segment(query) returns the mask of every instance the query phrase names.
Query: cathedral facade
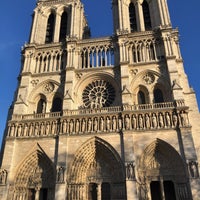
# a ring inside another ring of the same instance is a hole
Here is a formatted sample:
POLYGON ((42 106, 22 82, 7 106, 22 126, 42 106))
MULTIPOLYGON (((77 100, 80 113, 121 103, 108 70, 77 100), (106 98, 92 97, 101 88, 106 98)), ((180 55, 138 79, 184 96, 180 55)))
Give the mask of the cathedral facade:
POLYGON ((89 25, 84 13, 84 6, 81 0, 38 0, 34 12, 30 40, 22 49, 22 67, 20 72, 17 90, 9 114, 1 151, 0 188, 0 200, 193 200, 200 200, 200 181, 199 176, 200 142, 199 138, 200 132, 199 113, 195 93, 189 86, 187 77, 185 73, 179 45, 179 35, 178 30, 172 27, 166 0, 112 0, 113 24, 114 35, 107 37, 91 38, 89 25))

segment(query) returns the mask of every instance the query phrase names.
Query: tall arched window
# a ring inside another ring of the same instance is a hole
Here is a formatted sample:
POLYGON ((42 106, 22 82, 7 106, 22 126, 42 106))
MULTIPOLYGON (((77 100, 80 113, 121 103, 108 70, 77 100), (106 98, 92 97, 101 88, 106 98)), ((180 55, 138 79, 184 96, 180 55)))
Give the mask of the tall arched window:
POLYGON ((45 113, 46 111, 46 102, 42 97, 38 102, 37 107, 37 109, 36 113, 45 113))
POLYGON ((154 89, 154 101, 155 103, 159 103, 164 102, 163 94, 161 90, 157 88, 158 89, 154 89))
POLYGON ((145 30, 150 30, 152 28, 151 21, 150 13, 149 6, 146 0, 144 0, 142 4, 143 11, 144 21, 145 26, 145 30))
POLYGON ((61 41, 65 40, 67 33, 67 25, 68 17, 66 12, 63 12, 62 17, 61 15, 61 19, 60 30, 59 41, 61 41))
POLYGON ((61 98, 57 97, 53 99, 52 108, 51 112, 52 111, 53 112, 60 112, 62 109, 62 102, 61 98))
POLYGON ((54 30, 55 18, 53 13, 52 12, 49 16, 47 23, 46 34, 46 36, 45 43, 49 43, 53 41, 54 30))
POLYGON ((138 104, 146 104, 147 102, 146 103, 145 93, 143 91, 139 91, 137 97, 138 95, 138 104))
POLYGON ((137 31, 137 25, 136 16, 135 7, 133 3, 131 2, 129 5, 129 12, 130 26, 131 32, 137 31))

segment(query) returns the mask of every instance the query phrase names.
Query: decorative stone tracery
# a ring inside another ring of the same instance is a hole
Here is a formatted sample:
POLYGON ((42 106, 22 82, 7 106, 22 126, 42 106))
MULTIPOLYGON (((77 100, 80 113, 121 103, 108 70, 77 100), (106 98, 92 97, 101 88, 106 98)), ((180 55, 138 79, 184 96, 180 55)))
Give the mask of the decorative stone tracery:
POLYGON ((55 181, 55 171, 53 165, 51 161, 40 147, 39 145, 35 145, 33 148, 33 152, 29 154, 21 164, 20 164, 15 177, 14 186, 14 190, 12 195, 14 199, 18 200, 19 199, 24 199, 28 198, 29 193, 30 189, 36 191, 36 193, 40 191, 40 189, 44 188, 48 189, 48 195, 49 199, 53 199, 53 193, 55 181))
POLYGON ((87 85, 82 94, 82 97, 85 109, 86 108, 97 108, 106 107, 110 106, 113 102, 115 97, 115 91, 112 85, 108 82, 104 80, 97 80, 87 85))
POLYGON ((87 196, 88 194, 83 192, 83 187, 87 192, 88 188, 88 184, 91 183, 101 184, 102 182, 106 182, 112 184, 115 188, 118 184, 118 188, 121 194, 117 194, 113 190, 113 195, 118 196, 115 198, 121 199, 125 199, 125 188, 124 177, 125 179, 124 169, 123 165, 119 156, 113 148, 106 142, 99 138, 95 137, 84 144, 78 151, 75 155, 74 159, 68 171, 68 175, 67 179, 68 185, 67 187, 68 191, 68 199, 88 199, 87 196))
POLYGON ((138 183, 138 189, 140 197, 141 198, 145 196, 147 197, 149 192, 150 192, 148 186, 151 182, 152 181, 159 180, 157 181, 163 180, 163 181, 167 180, 168 181, 170 176, 172 182, 176 182, 177 185, 180 185, 180 187, 177 194, 182 200, 181 196, 185 196, 183 199, 189 199, 189 195, 187 183, 187 177, 185 165, 181 157, 178 153, 172 146, 165 142, 159 139, 156 139, 156 140, 146 147, 141 156, 137 167, 138 172, 137 170, 138 177, 137 175, 138 183))

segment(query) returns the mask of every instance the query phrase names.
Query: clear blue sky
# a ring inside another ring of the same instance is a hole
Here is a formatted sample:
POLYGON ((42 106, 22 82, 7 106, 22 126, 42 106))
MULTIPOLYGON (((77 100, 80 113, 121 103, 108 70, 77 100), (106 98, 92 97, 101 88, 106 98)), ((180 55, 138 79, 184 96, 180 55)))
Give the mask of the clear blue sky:
MULTIPOLYGON (((31 16, 37 0, 7 0, 2 2, 1 1, 0 24, 0 66, 1 70, 0 77, 0 142, 5 127, 7 112, 12 100, 17 84, 17 78, 20 68, 20 50, 24 43, 28 41, 31 24, 31 16)), ((200 45, 200 14, 199 9, 200 5, 200 1, 194 0, 187 1, 173 0, 168 0, 169 8, 173 27, 179 27, 181 50, 184 61, 185 70, 188 76, 190 84, 194 89, 197 95, 198 101, 200 104, 200 64, 198 61, 200 57, 199 49, 200 45)), ((112 35, 112 25, 111 0, 82 0, 85 6, 85 10, 93 36, 97 36, 112 35)))

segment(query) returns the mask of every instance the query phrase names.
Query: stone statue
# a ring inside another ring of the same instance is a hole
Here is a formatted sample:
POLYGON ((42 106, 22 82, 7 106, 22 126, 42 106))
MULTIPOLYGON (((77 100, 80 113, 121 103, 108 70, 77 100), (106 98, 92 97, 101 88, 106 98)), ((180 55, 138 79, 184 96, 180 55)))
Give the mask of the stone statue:
POLYGON ((167 111, 166 116, 166 126, 169 127, 171 126, 171 123, 169 113, 167 111))
POLYGON ((163 128, 164 125, 163 120, 163 116, 160 112, 159 114, 158 120, 159 124, 159 127, 162 128, 163 128))
POLYGON ((176 127, 177 127, 178 123, 178 118, 176 114, 177 113, 173 113, 172 119, 173 123, 173 126, 176 127))
POLYGON ((2 185, 6 184, 7 180, 7 172, 4 168, 3 171, 1 168, 0 173, 0 184, 2 185))
POLYGON ((78 133, 79 133, 80 128, 80 124, 78 118, 76 121, 75 132, 78 133))
POLYGON ((47 121, 46 128, 46 135, 49 135, 50 127, 49 121, 48 123, 47 121))
POLYGON ((37 122, 35 125, 34 133, 35 131, 35 136, 39 135, 39 126, 37 122))
POLYGON ((17 136, 21 136, 22 132, 22 126, 21 123, 18 127, 17 134, 17 136))
POLYGON ((66 128, 67 124, 65 119, 63 122, 62 131, 64 133, 66 133, 66 128))
POLYGON ((33 134, 33 124, 31 123, 29 127, 29 136, 32 136, 33 134))
POLYGON ((104 120, 102 116, 100 119, 100 130, 103 131, 104 131, 104 120))
POLYGON ((145 118, 146 128, 149 129, 151 125, 150 122, 149 115, 147 114, 146 113, 145 118))
POLYGON ((137 121, 135 115, 133 115, 132 118, 132 129, 137 129, 137 121))
POLYGON ((57 182, 62 183, 64 182, 64 168, 62 166, 58 168, 57 173, 57 182))
POLYGON ((139 115, 138 121, 138 125, 141 130, 143 127, 143 119, 141 115, 139 115))
POLYGON ((28 133, 28 126, 29 125, 25 124, 24 129, 24 136, 28 136, 27 133, 28 135, 27 131, 28 133))
POLYGON ((40 135, 44 135, 45 130, 44 129, 44 123, 42 122, 40 126, 40 135))
POLYGON ((86 128, 86 123, 85 119, 82 119, 82 127, 81 131, 84 132, 85 132, 86 128))
POLYGON ((193 161, 192 160, 189 164, 191 177, 194 178, 198 178, 198 170, 197 163, 193 161))
POLYGON ((73 133, 74 129, 74 122, 72 118, 70 121, 69 128, 69 132, 72 133, 73 133))
POLYGON ((94 123, 93 121, 94 124, 94 128, 93 126, 94 131, 98 131, 98 122, 97 118, 94 118, 94 123))
POLYGON ((54 120, 52 123, 52 127, 51 132, 52 130, 52 135, 56 135, 57 133, 56 126, 56 122, 54 120))
POLYGON ((186 118, 186 114, 183 110, 182 112, 181 110, 180 115, 181 124, 183 127, 187 125, 186 120, 187 122, 186 118))
POLYGON ((152 126, 153 128, 157 128, 157 119, 155 113, 153 113, 152 118, 152 126))
POLYGON ((115 131, 117 130, 117 121, 115 115, 113 118, 113 124, 112 122, 113 126, 114 127, 112 127, 114 132, 115 131))
POLYGON ((135 167, 133 163, 132 162, 130 163, 126 163, 126 175, 128 180, 132 180, 135 179, 135 167))
POLYGON ((10 130, 10 136, 13 137, 14 136, 15 128, 14 124, 12 124, 10 130))
POLYGON ((118 129, 121 130, 122 130, 122 117, 120 115, 118 118, 118 129))
POLYGON ((130 129, 130 120, 128 115, 126 115, 125 118, 125 129, 128 130, 130 129))
POLYGON ((106 117, 106 130, 109 131, 110 131, 111 127, 110 124, 110 118, 108 117, 106 117))
POLYGON ((42 113, 45 113, 46 111, 46 102, 43 102, 42 105, 42 113))
POLYGON ((90 132, 92 131, 92 121, 90 117, 88 120, 88 130, 87 128, 88 132, 90 132))

